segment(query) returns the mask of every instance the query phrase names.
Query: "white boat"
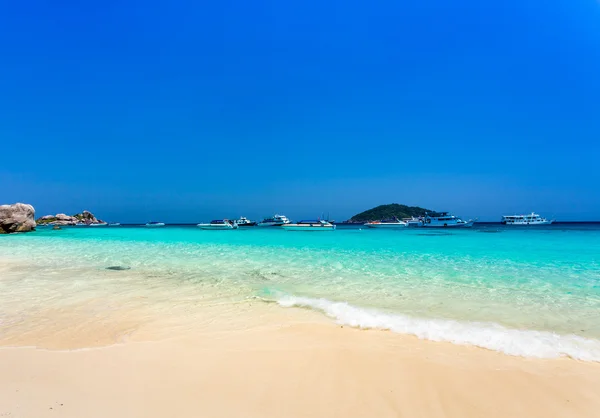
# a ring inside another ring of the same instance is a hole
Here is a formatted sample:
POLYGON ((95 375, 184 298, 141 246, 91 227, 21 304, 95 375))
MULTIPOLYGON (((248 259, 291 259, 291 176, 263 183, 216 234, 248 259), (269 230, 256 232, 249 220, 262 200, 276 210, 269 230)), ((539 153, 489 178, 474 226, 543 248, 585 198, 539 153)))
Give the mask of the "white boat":
POLYGON ((165 225, 165 223, 160 222, 156 222, 152 221, 145 224, 146 227, 164 227, 165 225))
POLYGON ((116 222, 115 223, 111 223, 107 226, 121 226, 121 223, 116 222))
POLYGON ((290 224, 290 220, 285 216, 281 215, 274 215, 274 216, 270 218, 266 218, 257 225, 260 227, 278 227, 283 225, 290 224))
POLYGON ((305 220, 295 223, 289 223, 281 226, 284 230, 291 231, 310 231, 314 232, 321 231, 332 231, 336 229, 336 226, 327 221, 321 220, 305 220))
POLYGON ((427 215, 423 218, 422 222, 421 227, 436 228, 468 228, 473 226, 475 220, 465 221, 458 217, 451 215, 446 212, 442 212, 437 216, 433 216, 427 215))
POLYGON ((513 215, 503 216, 501 223, 507 225, 516 225, 520 226, 522 225, 527 226, 546 225, 550 225, 555 221, 544 218, 539 215, 532 212, 531 214, 525 215, 513 215))
POLYGON ((94 223, 88 225, 91 227, 108 226, 108 223, 104 222, 100 223, 94 223))
POLYGON ((245 217, 240 217, 239 219, 234 222, 239 226, 237 227, 248 227, 255 226, 258 224, 255 222, 251 221, 245 217))
POLYGON ((408 227, 418 227, 422 226, 423 220, 423 218, 421 217, 413 217, 409 218, 403 218, 403 221, 406 222, 408 227))
POLYGON ((236 229, 239 227, 235 222, 225 219, 221 220, 213 220, 209 223, 199 224, 197 226, 204 230, 231 230, 236 229))
POLYGON ((407 227, 408 223, 399 219, 395 217, 394 218, 385 220, 377 221, 371 221, 364 224, 364 226, 370 228, 393 229, 398 229, 407 227))

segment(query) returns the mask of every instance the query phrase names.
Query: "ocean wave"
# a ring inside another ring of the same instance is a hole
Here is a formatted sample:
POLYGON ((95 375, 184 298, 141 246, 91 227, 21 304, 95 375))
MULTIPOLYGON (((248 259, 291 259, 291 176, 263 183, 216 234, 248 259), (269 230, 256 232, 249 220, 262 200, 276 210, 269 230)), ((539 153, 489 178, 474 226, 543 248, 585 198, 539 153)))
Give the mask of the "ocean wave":
POLYGON ((425 340, 450 342, 461 345, 470 345, 497 351, 508 355, 548 359, 552 358, 567 357, 583 361, 600 362, 600 341, 573 335, 562 335, 546 331, 510 329, 494 323, 459 321, 444 319, 425 319, 361 308, 342 302, 281 294, 276 296, 276 302, 283 307, 300 307, 313 309, 321 312, 334 319, 340 324, 363 329, 374 329, 387 330, 398 333, 412 335, 425 340))

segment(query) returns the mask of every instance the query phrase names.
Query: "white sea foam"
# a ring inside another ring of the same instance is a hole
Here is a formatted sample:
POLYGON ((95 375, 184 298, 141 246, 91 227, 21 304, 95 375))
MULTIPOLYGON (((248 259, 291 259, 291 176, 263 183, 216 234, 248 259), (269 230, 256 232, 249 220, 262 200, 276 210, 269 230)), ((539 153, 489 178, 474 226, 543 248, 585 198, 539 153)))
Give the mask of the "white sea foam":
POLYGON ((551 332, 543 331, 510 329, 494 323, 472 322, 443 319, 432 319, 414 318, 400 314, 391 314, 369 309, 364 309, 342 302, 336 302, 325 299, 316 299, 282 294, 277 296, 277 303, 284 307, 303 307, 321 311, 341 324, 363 329, 378 329, 416 336, 421 339, 450 342, 456 344, 477 346, 515 356, 545 358, 569 357, 584 361, 600 362, 600 341, 573 335, 561 335, 551 332))

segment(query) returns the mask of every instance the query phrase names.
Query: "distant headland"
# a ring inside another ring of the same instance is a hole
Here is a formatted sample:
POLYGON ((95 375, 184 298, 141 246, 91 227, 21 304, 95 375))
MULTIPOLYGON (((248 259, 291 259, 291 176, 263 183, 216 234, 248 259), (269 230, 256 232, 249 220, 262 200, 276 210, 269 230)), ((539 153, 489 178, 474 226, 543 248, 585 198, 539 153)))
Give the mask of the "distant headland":
POLYGON ((101 224, 105 223, 105 222, 96 218, 91 212, 85 210, 80 213, 70 216, 62 213, 54 215, 47 215, 40 218, 36 220, 37 225, 84 225, 101 224))
POLYGON ((29 232, 35 230, 36 226, 45 225, 52 225, 57 227, 68 225, 107 225, 104 221, 98 219, 90 212, 86 210, 72 216, 61 213, 54 215, 49 215, 43 216, 35 220, 35 210, 32 205, 20 203, 5 205, 0 205, 0 234, 5 234, 19 232, 29 232))
POLYGON ((378 206, 355 215, 344 223, 361 223, 384 219, 390 219, 395 217, 399 219, 423 216, 427 213, 431 214, 436 213, 436 211, 416 206, 409 206, 395 203, 378 206))

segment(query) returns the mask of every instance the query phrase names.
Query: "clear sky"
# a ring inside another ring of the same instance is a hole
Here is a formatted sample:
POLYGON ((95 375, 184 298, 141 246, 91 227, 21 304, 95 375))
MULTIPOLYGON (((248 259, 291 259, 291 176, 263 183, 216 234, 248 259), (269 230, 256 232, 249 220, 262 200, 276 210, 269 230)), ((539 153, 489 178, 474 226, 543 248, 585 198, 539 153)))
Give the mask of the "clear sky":
POLYGON ((154 0, 114 2, 37 1, 0 3, 0 203, 25 202, 34 204, 38 215, 60 212, 73 213, 88 209, 105 219, 126 222, 154 220, 188 222, 243 215, 256 218, 279 212, 296 219, 328 213, 338 221, 375 205, 394 202, 422 206, 486 220, 498 220, 503 213, 533 211, 560 219, 600 220, 600 4, 599 0, 415 1, 233 1, 217 2, 187 1, 159 2, 154 0))

